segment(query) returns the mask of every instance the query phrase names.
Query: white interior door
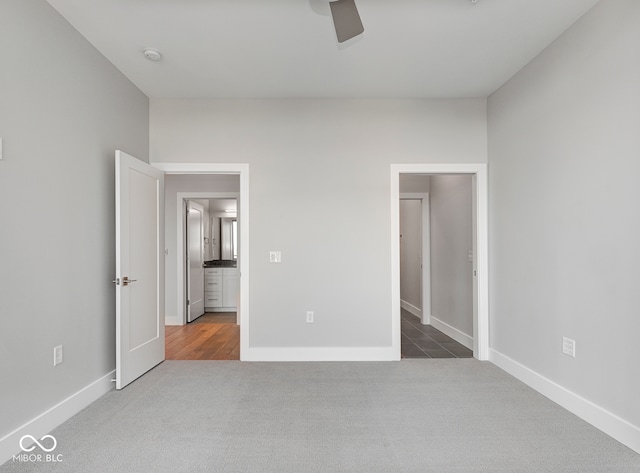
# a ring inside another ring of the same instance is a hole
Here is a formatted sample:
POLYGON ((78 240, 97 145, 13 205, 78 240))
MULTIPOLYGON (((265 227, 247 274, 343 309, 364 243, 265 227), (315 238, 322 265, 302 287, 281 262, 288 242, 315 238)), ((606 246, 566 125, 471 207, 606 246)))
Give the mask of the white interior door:
POLYGON ((187 311, 187 321, 191 322, 205 313, 204 288, 204 261, 203 257, 204 235, 204 207, 196 202, 189 200, 187 210, 187 291, 188 296, 187 311))
POLYGON ((120 151, 116 151, 116 383, 116 389, 121 389, 164 360, 165 351, 164 330, 164 173, 139 160, 120 151))

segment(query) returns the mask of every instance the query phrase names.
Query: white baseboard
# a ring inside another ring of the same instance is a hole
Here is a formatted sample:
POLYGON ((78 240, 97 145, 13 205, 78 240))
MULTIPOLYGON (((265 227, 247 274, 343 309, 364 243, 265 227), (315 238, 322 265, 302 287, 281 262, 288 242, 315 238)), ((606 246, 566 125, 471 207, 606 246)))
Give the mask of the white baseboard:
POLYGON ((182 318, 176 315, 165 315, 165 325, 171 326, 184 325, 182 318))
POLYGON ((640 427, 634 425, 575 393, 567 389, 512 359, 490 348, 489 359, 494 364, 540 393, 636 452, 640 453, 640 427))
POLYGON ((19 444, 20 438, 25 435, 30 435, 39 439, 70 418, 111 390, 114 386, 111 380, 115 375, 115 370, 86 386, 57 404, 11 432, 0 439, 0 465, 12 459, 21 450, 19 444))
POLYGON ((388 347, 250 347, 242 352, 242 361, 393 361, 399 359, 390 346, 388 347))
POLYGON ((452 338, 458 342, 473 351, 473 337, 442 321, 435 316, 431 315, 430 320, 431 325, 435 328, 452 338))
POLYGON ((422 310, 416 306, 413 305, 408 302, 401 300, 401 308, 406 310, 417 317, 421 319, 422 319, 422 310))

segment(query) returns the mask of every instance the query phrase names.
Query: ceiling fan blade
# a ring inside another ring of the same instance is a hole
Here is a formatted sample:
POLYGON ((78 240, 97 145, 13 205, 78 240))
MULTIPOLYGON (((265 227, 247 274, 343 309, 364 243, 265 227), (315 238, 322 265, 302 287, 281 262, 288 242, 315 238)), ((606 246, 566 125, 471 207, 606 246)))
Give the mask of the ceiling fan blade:
POLYGON ((330 3, 331 11, 337 36, 338 42, 341 43, 358 35, 364 32, 364 28, 362 23, 354 0, 337 0, 330 3))

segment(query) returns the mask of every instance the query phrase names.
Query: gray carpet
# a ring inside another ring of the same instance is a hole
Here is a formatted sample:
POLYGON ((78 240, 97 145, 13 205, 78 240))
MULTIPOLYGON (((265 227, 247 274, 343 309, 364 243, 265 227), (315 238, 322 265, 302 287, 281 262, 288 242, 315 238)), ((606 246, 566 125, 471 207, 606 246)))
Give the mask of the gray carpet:
POLYGON ((0 472, 218 472, 222 473, 381 472, 466 472, 640 473, 640 456, 551 402, 491 364, 471 359, 445 360, 404 360, 400 362, 320 363, 244 363, 229 361, 166 361, 121 392, 112 391, 52 432, 58 442, 56 453, 63 454, 63 463, 4 463, 0 472))

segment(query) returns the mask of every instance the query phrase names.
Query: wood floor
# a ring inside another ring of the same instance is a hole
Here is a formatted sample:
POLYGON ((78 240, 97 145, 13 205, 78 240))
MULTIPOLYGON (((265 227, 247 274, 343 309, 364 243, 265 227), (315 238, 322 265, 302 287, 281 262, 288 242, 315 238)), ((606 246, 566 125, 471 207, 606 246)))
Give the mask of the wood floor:
POLYGON ((236 323, 236 312, 232 313, 207 313, 191 323, 181 326, 165 326, 165 359, 170 360, 239 360, 240 327, 236 323))

